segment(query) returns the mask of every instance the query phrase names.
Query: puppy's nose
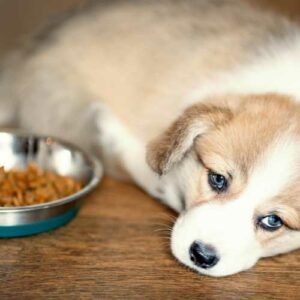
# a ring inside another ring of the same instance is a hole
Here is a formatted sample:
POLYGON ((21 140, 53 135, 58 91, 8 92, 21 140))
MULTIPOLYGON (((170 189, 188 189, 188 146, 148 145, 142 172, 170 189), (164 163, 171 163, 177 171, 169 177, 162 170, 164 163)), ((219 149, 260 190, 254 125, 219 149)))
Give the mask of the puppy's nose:
POLYGON ((210 245, 206 245, 203 243, 199 241, 194 241, 190 247, 189 252, 191 261, 197 266, 206 269, 210 268, 217 264, 219 260, 219 258, 216 253, 215 249, 211 246, 210 245))

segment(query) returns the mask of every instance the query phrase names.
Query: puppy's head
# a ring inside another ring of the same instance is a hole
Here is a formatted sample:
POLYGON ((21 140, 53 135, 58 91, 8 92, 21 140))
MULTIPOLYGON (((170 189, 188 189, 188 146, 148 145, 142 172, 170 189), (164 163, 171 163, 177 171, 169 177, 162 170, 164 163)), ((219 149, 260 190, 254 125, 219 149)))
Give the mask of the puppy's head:
POLYGON ((148 146, 147 158, 150 165, 157 173, 166 176, 175 172, 179 188, 184 196, 186 208, 181 214, 174 225, 171 238, 171 250, 178 260, 201 273, 214 276, 224 276, 244 270, 254 265, 259 258, 289 251, 300 246, 300 106, 287 97, 273 94, 266 95, 229 96, 204 104, 197 104, 189 108, 160 136, 148 146))

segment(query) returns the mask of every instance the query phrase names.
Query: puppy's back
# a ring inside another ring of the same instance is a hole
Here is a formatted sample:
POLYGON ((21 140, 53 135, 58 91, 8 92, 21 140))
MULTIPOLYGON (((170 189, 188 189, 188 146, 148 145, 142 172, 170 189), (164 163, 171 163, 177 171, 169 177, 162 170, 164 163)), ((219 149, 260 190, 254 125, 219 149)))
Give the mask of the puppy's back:
POLYGON ((84 13, 69 20, 59 29, 51 33, 46 41, 34 48, 24 56, 23 71, 16 75, 14 91, 16 99, 29 99, 32 107, 35 102, 48 101, 46 96, 37 98, 43 92, 36 93, 33 89, 41 89, 46 85, 38 81, 47 76, 47 84, 54 89, 78 89, 89 91, 81 95, 106 102, 131 130, 146 140, 153 137, 173 119, 184 108, 186 95, 192 88, 203 84, 217 72, 228 70, 239 64, 252 62, 268 45, 283 39, 294 31, 294 26, 284 19, 252 8, 238 1, 229 0, 208 1, 204 0, 147 1, 104 1, 84 13))

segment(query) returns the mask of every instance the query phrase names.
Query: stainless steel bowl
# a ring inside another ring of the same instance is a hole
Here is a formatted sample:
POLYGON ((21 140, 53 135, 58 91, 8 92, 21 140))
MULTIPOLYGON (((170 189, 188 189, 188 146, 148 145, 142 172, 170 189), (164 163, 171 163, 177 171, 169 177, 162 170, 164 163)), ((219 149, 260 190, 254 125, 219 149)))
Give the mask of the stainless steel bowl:
POLYGON ((79 191, 70 196, 42 204, 17 207, 0 207, 0 237, 12 237, 30 235, 50 230, 60 226, 71 220, 77 213, 82 203, 82 197, 91 191, 98 184, 103 172, 102 167, 98 161, 93 157, 89 156, 76 147, 53 137, 33 135, 16 131, 7 131, 5 132, 0 132, 0 166, 4 166, 6 170, 13 168, 25 168, 28 163, 32 161, 36 162, 42 169, 53 171, 61 175, 68 175, 84 183, 83 188, 79 191))

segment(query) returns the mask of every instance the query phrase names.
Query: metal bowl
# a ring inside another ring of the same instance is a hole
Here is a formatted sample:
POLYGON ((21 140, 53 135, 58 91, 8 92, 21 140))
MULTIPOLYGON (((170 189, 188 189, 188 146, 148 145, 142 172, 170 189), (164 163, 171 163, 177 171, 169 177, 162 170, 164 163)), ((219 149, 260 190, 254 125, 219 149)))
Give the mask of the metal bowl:
POLYGON ((24 133, 17 131, 7 131, 5 132, 0 132, 0 166, 4 166, 6 170, 13 168, 25 168, 29 162, 33 161, 44 170, 49 170, 61 175, 68 175, 83 182, 84 186, 81 190, 67 197, 41 204, 16 207, 0 207, 0 237, 10 237, 23 236, 35 234, 53 229, 63 225, 70 221, 77 213, 82 203, 82 197, 91 191, 98 184, 103 172, 102 167, 98 161, 93 157, 89 156, 75 146, 52 137, 46 136, 40 136, 24 133))

